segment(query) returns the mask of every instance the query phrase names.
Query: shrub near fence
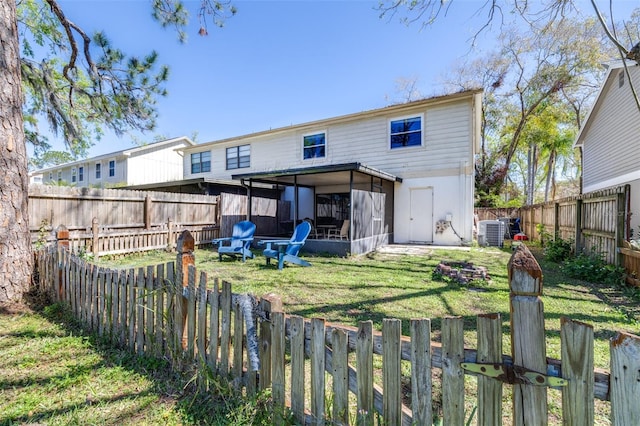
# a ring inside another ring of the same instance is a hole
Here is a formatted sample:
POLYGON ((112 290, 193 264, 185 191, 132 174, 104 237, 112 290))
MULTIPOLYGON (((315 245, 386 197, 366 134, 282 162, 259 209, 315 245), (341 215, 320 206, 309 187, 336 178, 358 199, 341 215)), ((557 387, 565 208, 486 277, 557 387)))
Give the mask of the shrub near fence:
POLYGON ((542 272, 526 246, 517 249, 510 261, 512 355, 502 355, 502 327, 500 315, 481 315, 477 317, 478 349, 464 348, 463 318, 451 317, 442 319, 442 344, 431 342, 430 319, 411 319, 409 337, 401 336, 401 320, 384 319, 381 333, 373 332, 372 321, 361 322, 358 328, 326 323, 322 318, 307 319, 282 313, 282 304, 276 296, 264 297, 258 305, 250 296, 232 294, 230 284, 216 280, 210 289, 206 274, 197 274, 193 264, 193 239, 186 233, 179 238, 177 262, 132 270, 113 270, 96 267, 72 255, 61 247, 51 247, 35 253, 41 288, 56 300, 69 304, 74 314, 89 328, 140 354, 166 357, 178 364, 188 362, 201 370, 205 368, 230 379, 237 389, 253 396, 259 389, 272 389, 274 424, 283 424, 287 406, 298 424, 348 423, 397 425, 432 424, 432 369, 441 369, 442 409, 444 424, 464 425, 464 374, 478 376, 477 424, 502 425, 502 391, 505 383, 513 386, 513 425, 542 425, 547 423, 547 385, 562 389, 563 423, 569 425, 588 425, 594 423, 594 398, 610 399, 613 425, 640 425, 640 404, 637 405, 640 338, 620 332, 611 342, 611 374, 593 371, 593 327, 563 318, 561 332, 562 360, 546 359, 544 317, 541 300, 542 272), (402 362, 411 363, 410 391, 402 387, 402 362), (373 367, 375 358, 382 358, 382 370, 373 367), (356 368, 348 362, 351 352, 355 352, 356 368), (312 386, 304 386, 308 374, 312 386))

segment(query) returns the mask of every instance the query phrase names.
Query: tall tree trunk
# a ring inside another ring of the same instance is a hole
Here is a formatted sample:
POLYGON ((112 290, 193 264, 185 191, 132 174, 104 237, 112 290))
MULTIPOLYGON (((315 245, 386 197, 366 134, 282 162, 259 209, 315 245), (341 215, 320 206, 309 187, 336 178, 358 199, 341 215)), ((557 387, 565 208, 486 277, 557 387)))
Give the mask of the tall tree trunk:
POLYGON ((23 127, 20 62, 16 12, 16 0, 0 1, 0 302, 19 302, 29 288, 32 270, 32 259, 28 219, 28 181, 27 158, 23 127))
MULTIPOLYGON (((555 175, 555 165, 556 151, 553 149, 549 155, 547 170, 546 182, 545 189, 545 202, 549 201, 549 194, 551 189, 552 179, 555 175)), ((552 199, 555 199, 555 195, 554 193, 552 199)))

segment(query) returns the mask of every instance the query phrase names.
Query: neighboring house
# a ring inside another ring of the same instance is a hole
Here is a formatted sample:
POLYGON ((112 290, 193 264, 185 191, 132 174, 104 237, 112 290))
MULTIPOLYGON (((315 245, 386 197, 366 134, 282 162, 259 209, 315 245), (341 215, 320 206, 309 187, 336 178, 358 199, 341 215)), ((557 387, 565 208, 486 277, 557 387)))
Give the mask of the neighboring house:
POLYGON ((182 154, 179 149, 195 145, 188 137, 179 137, 142 146, 119 151, 83 160, 77 161, 43 169, 30 173, 31 183, 54 184, 66 184, 79 187, 118 187, 159 183, 182 180, 183 161, 182 154))
POLYGON ((311 218, 318 227, 339 227, 348 219, 350 224, 348 253, 364 253, 386 242, 454 245, 467 244, 472 241, 474 196, 474 157, 480 142, 481 90, 473 90, 332 118, 191 146, 184 149, 184 179, 205 178, 220 181, 236 180, 251 190, 256 185, 269 185, 282 190, 282 198, 291 202, 290 226, 304 218, 311 218))
MULTIPOLYGON (((637 105, 622 60, 608 64, 605 78, 592 108, 584 121, 576 139, 575 146, 582 150, 582 193, 588 193, 621 185, 630 184, 631 194, 640 194, 640 112, 637 105)), ((631 195, 629 202, 631 217, 630 229, 637 230, 640 225, 640 197, 631 195)), ((636 93, 640 93, 640 67, 633 61, 627 61, 627 68, 631 76, 636 93)))

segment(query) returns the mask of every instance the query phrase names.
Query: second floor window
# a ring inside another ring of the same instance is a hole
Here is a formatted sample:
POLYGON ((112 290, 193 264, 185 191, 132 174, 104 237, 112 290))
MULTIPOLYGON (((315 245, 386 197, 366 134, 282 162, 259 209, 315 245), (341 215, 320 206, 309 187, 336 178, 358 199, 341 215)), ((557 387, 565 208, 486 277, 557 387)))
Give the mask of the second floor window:
POLYGON ((390 121, 390 147, 391 149, 415 146, 422 146, 422 118, 418 116, 416 117, 412 117, 395 120, 390 121))
POLYGON ((97 163, 95 166, 95 178, 97 179, 101 179, 101 163, 97 163))
POLYGON ((115 160, 111 160, 110 162, 109 160, 109 177, 114 177, 115 175, 115 169, 116 165, 115 160))
POLYGON ((226 168, 227 170, 250 167, 250 145, 244 145, 242 146, 231 147, 226 149, 226 168))
POLYGON ((198 173, 211 172, 211 154, 209 150, 204 152, 194 153, 191 154, 191 173, 193 174, 198 173))
POLYGON ((321 158, 325 158, 326 138, 325 133, 318 133, 320 134, 307 135, 303 137, 303 159, 321 158))

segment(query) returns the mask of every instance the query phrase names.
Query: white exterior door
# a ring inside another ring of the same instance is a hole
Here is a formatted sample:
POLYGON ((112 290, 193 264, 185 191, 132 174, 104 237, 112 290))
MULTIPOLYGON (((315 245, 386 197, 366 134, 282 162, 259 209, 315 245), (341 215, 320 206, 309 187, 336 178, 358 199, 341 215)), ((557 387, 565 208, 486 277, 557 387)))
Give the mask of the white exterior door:
POLYGON ((433 243, 433 187, 426 188, 412 188, 410 192, 410 241, 418 243, 433 243))

